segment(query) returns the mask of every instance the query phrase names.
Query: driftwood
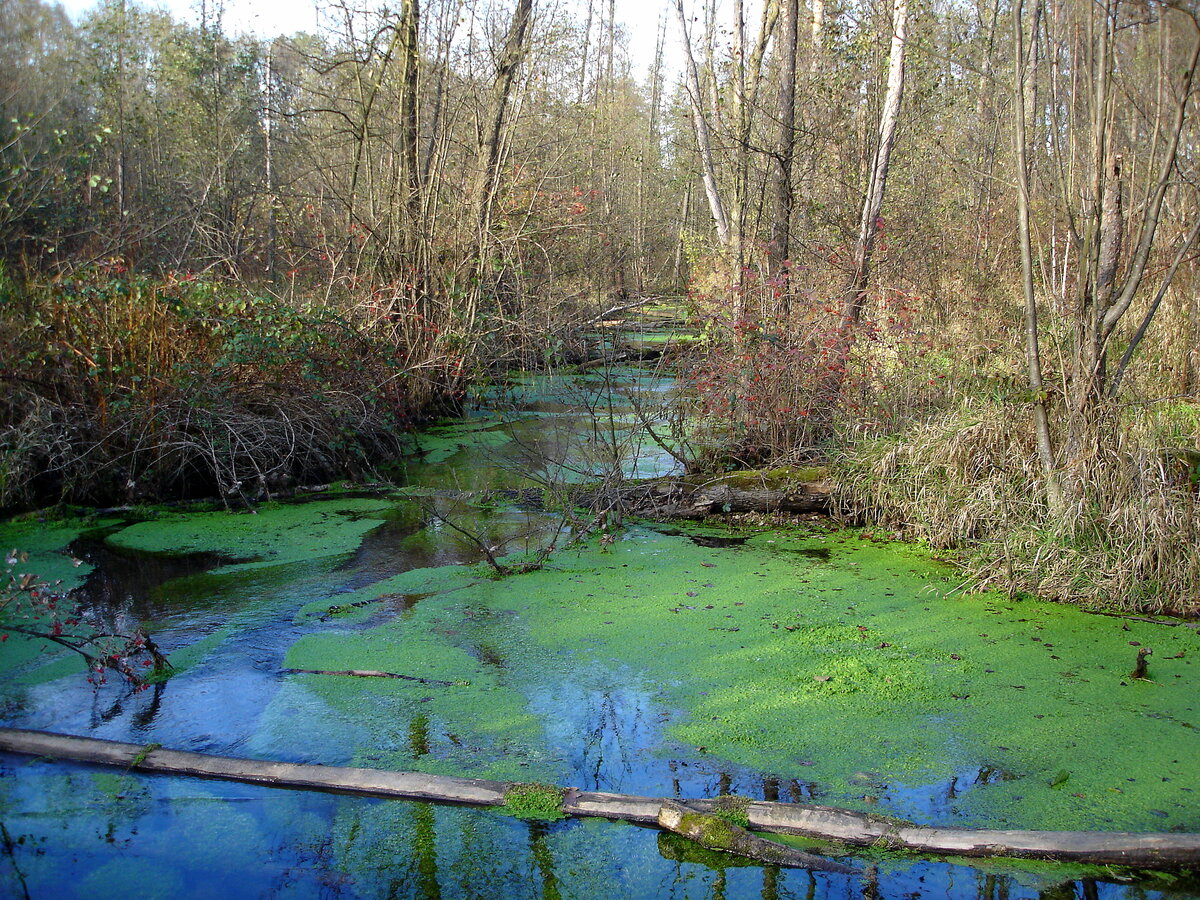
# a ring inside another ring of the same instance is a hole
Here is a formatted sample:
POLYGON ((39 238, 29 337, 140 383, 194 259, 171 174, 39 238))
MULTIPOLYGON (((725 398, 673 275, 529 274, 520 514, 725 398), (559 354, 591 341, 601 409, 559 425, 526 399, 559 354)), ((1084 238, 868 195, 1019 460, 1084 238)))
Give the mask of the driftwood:
POLYGON ((465 686, 471 683, 467 681, 448 681, 375 670, 319 670, 290 668, 282 670, 284 674, 308 674, 359 677, 370 678, 385 678, 406 680, 430 685, 451 686, 465 686))
POLYGON ((1177 618, 1169 619, 1159 617, 1131 615, 1102 610, 1088 610, 1093 614, 1126 620, 1173 627, 1182 627, 1194 629, 1200 629, 1200 622, 1183 619, 1188 614, 1178 610, 1168 610, 1161 613, 1162 616, 1171 616, 1177 618))
MULTIPOLYGON (((1013 857, 1061 860, 1161 869, 1200 866, 1200 834, 1163 833, 1053 832, 926 827, 879 816, 822 806, 752 800, 744 806, 749 828, 762 832, 792 834, 850 845, 972 857, 1013 857)), ((413 800, 493 806, 503 804, 507 783, 488 780, 230 758, 34 731, 0 728, 0 751, 76 760, 143 771, 413 800)), ((624 820, 658 826, 665 799, 568 789, 561 807, 563 814, 624 820)), ((683 800, 687 808, 710 813, 718 800, 683 800)))

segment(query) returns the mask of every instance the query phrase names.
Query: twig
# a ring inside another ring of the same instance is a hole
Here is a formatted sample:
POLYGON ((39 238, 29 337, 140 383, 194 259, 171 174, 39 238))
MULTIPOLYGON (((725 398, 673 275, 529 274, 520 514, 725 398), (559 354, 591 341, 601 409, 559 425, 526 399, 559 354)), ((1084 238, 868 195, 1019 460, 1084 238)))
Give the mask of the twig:
POLYGON ((294 668, 280 670, 286 674, 310 674, 386 678, 406 680, 424 684, 446 686, 467 686, 471 683, 465 680, 453 681, 448 681, 374 670, 319 670, 294 668))

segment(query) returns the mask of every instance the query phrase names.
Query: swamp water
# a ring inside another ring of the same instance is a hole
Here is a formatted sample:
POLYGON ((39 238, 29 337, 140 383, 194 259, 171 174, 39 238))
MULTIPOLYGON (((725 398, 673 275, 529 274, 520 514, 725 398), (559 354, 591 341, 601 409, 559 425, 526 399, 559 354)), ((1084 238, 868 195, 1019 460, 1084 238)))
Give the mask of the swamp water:
MULTIPOLYGON (((672 457, 643 437, 629 404, 611 401, 599 378, 529 379, 493 395, 490 409, 422 435, 399 493, 263 505, 256 513, 199 512, 2 526, 0 544, 31 551, 29 569, 77 588, 92 617, 128 629, 143 623, 170 656, 176 674, 143 692, 86 685, 79 662, 13 639, 0 648, 0 723, 224 755, 545 782, 638 794, 692 797, 723 793, 853 807, 937 825, 1200 832, 1200 641, 1195 630, 1089 615, 1052 604, 957 592, 952 572, 915 548, 876 543, 866 534, 811 527, 752 532, 637 524, 557 553, 541 571, 498 579, 479 563, 481 543, 499 554, 533 550, 561 527, 544 503, 559 487, 615 468, 640 477, 669 471, 672 457), (295 669, 390 671, 444 683, 294 673, 295 669), (1149 683, 1127 678, 1141 646, 1153 648, 1149 683)), ((1195 880, 1048 864, 945 861, 862 852, 852 876, 743 865, 646 828, 597 820, 523 821, 499 812, 158 776, 0 755, 0 897, 870 897, 1200 897, 1195 880)), ((630 370, 617 373, 616 386, 655 399, 667 386, 630 370)))

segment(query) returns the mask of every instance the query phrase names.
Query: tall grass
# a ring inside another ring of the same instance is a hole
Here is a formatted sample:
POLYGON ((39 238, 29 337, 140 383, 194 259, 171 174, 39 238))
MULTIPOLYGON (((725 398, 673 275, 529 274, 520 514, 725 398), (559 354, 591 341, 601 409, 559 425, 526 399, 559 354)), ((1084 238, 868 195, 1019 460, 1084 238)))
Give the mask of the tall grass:
POLYGON ((930 421, 848 450, 835 471, 845 513, 943 548, 956 549, 975 586, 1033 593, 1088 606, 1130 611, 1200 614, 1200 512, 1196 447, 1200 449, 1200 405, 1186 402, 1109 408, 1087 445, 1093 449, 1064 465, 1072 487, 1067 508, 1055 514, 1047 504, 1026 405, 970 399, 930 421))

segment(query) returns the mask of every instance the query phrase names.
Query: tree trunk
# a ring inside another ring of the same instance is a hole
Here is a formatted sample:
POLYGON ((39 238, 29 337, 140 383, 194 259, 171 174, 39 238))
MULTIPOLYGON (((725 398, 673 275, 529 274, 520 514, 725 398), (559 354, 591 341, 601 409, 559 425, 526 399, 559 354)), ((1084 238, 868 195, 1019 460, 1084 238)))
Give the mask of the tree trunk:
POLYGON ((874 152, 860 217, 858 236, 855 246, 852 271, 843 292, 841 318, 837 336, 828 365, 828 375, 824 377, 818 393, 819 407, 813 420, 816 427, 827 429, 832 425, 834 412, 841 398, 850 352, 853 346, 865 303, 872 254, 881 223, 880 219, 905 83, 904 72, 908 17, 908 0, 894 0, 887 87, 880 117, 878 140, 874 152))
POLYGON ((488 109, 484 122, 484 130, 478 150, 477 168, 473 196, 473 223, 477 229, 478 240, 482 243, 490 228, 491 211, 497 186, 507 111, 517 73, 528 51, 528 35, 532 12, 533 0, 519 0, 497 65, 488 109))
MULTIPOLYGON (((791 257, 790 236, 793 207, 792 170, 795 153, 795 120, 799 0, 783 0, 782 7, 783 29, 778 49, 781 65, 780 83, 778 97, 779 144, 777 154, 772 160, 772 174, 774 206, 769 248, 770 271, 777 279, 785 275, 783 263, 791 257)), ((785 283, 782 290, 786 293, 789 288, 785 283)))
POLYGON ((1050 434, 1038 331, 1038 310, 1034 283, 1033 258, 1031 242, 1029 205, 1030 195, 1026 132, 1025 88, 1024 81, 1026 75, 1023 12, 1023 0, 1014 0, 1013 13, 1014 86, 1013 92, 1018 193, 1018 220, 1022 266, 1022 284, 1025 303, 1025 326, 1027 375, 1032 396, 1034 430, 1039 458, 1042 466, 1047 500, 1052 510, 1062 510, 1063 496, 1056 470, 1055 457, 1050 434))
POLYGON ((729 248, 731 240, 731 231, 728 217, 719 191, 708 123, 705 115, 698 69, 695 60, 682 0, 675 0, 675 6, 681 29, 686 68, 686 86, 704 187, 719 241, 722 247, 729 248))
POLYGON ((812 18, 811 23, 811 52, 809 72, 811 76, 817 75, 823 62, 824 48, 825 0, 812 0, 811 7, 812 18))
POLYGON ((850 329, 857 325, 861 318, 872 255, 881 222, 880 218, 884 201, 891 154, 895 144, 897 127, 905 82, 905 58, 908 18, 908 0, 894 0, 893 13, 893 34, 890 50, 887 87, 880 119, 878 139, 860 217, 858 237, 855 246, 853 271, 845 292, 843 307, 843 329, 850 329))
MULTIPOLYGON (((476 230, 476 279, 481 284, 494 279, 486 259, 490 242, 491 216, 499 177, 507 111, 518 71, 528 52, 533 0, 518 0, 495 72, 490 100, 478 149, 476 174, 472 191, 471 223, 476 230)), ((471 292, 467 306, 465 328, 472 333, 479 311, 479 290, 471 292)))
MULTIPOLYGON (((883 850, 901 850, 975 857, 1007 857, 1049 859, 1161 869, 1194 867, 1200 859, 1200 835, 1169 833, 1124 833, 964 829, 920 826, 892 818, 822 806, 751 800, 743 805, 749 828, 770 833, 790 834, 883 850)), ((82 761, 136 771, 192 776, 272 786, 324 790, 350 794, 491 807, 503 805, 510 783, 491 780, 235 758, 166 749, 156 744, 143 745, 0 727, 0 752, 82 761)), ((722 798, 679 801, 641 796, 566 789, 560 809, 564 814, 658 825, 665 806, 680 805, 700 813, 711 813, 727 802, 722 798)), ((828 871, 842 871, 840 864, 818 859, 828 871)))

